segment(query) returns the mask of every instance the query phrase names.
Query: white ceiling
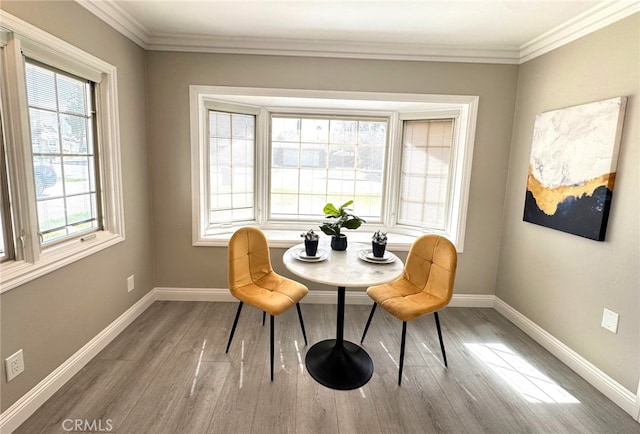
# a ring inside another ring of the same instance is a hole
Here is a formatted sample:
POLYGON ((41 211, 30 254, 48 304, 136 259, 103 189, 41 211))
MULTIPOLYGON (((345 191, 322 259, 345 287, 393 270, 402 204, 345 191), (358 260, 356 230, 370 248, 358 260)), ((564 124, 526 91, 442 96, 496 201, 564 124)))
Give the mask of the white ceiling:
POLYGON ((442 60, 511 63, 520 63, 639 10, 640 0, 466 0, 391 0, 381 1, 359 0, 199 0, 76 0, 82 5, 143 47, 152 50, 166 50, 350 57, 359 58, 389 58, 413 60, 442 60))

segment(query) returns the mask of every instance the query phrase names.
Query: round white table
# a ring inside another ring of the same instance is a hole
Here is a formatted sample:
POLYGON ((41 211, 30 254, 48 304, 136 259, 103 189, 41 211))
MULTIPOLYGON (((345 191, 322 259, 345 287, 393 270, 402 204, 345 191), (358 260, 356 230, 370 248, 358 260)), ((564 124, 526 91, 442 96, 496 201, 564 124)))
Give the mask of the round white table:
POLYGON ((320 243, 318 255, 326 251, 327 259, 320 262, 307 262, 299 259, 298 252, 304 252, 304 244, 293 246, 284 253, 283 262, 286 268, 297 276, 315 282, 338 287, 337 312, 337 324, 336 339, 324 340, 313 345, 307 352, 305 359, 307 370, 314 379, 324 386, 339 390, 350 390, 360 387, 368 382, 373 372, 373 362, 365 350, 357 344, 343 340, 344 325, 345 287, 365 287, 385 283, 398 278, 403 272, 403 263, 398 257, 392 263, 375 263, 367 262, 359 257, 360 250, 371 249, 371 245, 360 243, 350 243, 346 251, 333 251, 327 243, 320 243))

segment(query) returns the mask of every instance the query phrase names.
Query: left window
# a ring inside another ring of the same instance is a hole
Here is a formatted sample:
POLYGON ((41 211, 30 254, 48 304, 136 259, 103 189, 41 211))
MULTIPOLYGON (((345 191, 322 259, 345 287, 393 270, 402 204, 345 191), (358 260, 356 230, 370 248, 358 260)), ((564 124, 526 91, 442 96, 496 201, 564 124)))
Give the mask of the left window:
POLYGON ((44 246, 74 238, 99 229, 100 218, 99 214, 100 204, 97 188, 96 166, 98 162, 94 144, 95 119, 94 96, 95 83, 27 60, 25 64, 25 72, 33 169, 40 242, 44 246))
POLYGON ((124 222, 120 160, 116 71, 115 67, 0 10, 0 68, 2 72, 0 83, 0 112, 2 143, 0 160, 3 170, 0 179, 2 236, 0 242, 1 273, 0 282, 3 292, 124 240, 124 222))

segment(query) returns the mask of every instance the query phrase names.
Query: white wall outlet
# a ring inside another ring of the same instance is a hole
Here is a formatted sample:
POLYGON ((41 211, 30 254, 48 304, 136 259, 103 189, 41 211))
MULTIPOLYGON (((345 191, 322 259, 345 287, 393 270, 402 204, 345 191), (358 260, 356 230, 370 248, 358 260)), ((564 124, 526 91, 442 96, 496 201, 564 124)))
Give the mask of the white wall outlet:
POLYGON ((617 333, 618 324, 619 320, 619 314, 605 308, 604 309, 601 326, 606 329, 613 333, 617 333))
POLYGON ((128 292, 130 292, 134 289, 135 285, 134 280, 134 275, 132 275, 127 278, 127 286, 128 292))
POLYGON ((5 363, 7 382, 11 381, 11 380, 24 371, 24 362, 22 349, 5 359, 5 363))

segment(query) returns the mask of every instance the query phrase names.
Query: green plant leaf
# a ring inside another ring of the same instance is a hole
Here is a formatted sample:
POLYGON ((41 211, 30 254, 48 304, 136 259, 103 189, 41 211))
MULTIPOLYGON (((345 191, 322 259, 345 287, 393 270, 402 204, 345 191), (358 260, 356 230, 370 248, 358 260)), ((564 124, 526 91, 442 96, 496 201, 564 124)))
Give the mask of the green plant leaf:
POLYGON ((327 224, 325 224, 319 227, 322 231, 324 233, 327 235, 332 236, 336 235, 336 231, 331 227, 327 224))
POLYGON ((331 203, 327 203, 323 209, 324 214, 329 216, 336 217, 340 215, 340 211, 331 203))
POLYGON ((349 201, 343 204, 340 208, 342 210, 349 206, 349 205, 353 204, 354 201, 353 200, 349 200, 349 201))
POLYGON ((360 227, 362 223, 362 220, 358 218, 354 218, 348 220, 344 222, 342 226, 348 229, 356 229, 360 227))

